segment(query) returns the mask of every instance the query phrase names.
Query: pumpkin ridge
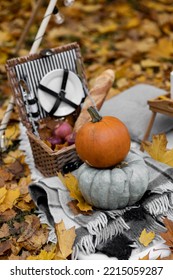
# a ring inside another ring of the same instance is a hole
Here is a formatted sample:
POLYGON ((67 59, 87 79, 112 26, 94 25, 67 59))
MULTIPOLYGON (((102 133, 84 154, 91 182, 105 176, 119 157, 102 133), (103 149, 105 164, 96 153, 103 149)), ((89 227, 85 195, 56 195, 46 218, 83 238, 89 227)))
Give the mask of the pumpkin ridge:
MULTIPOLYGON (((77 176, 79 185, 79 188, 81 192, 83 197, 85 198, 85 196, 86 194, 85 195, 82 185, 81 187, 81 182, 83 182, 83 178, 85 178, 85 174, 86 170, 84 169, 88 169, 86 164, 84 164, 86 163, 82 164, 78 170, 77 176)), ((86 189, 87 191, 87 188, 86 189)))
POLYGON ((96 172, 95 176, 94 177, 93 181, 91 185, 91 193, 90 193, 92 198, 94 198, 92 202, 92 205, 95 205, 97 208, 99 204, 99 200, 98 198, 99 196, 97 195, 98 191, 97 188, 98 188, 97 184, 97 180, 96 180, 98 176, 98 181, 100 176, 99 172, 96 172))
POLYGON ((126 166, 127 165, 123 166, 123 168, 120 167, 120 168, 125 174, 128 179, 125 180, 124 187, 124 192, 127 192, 128 190, 128 200, 127 204, 129 205, 130 197, 130 179, 131 181, 133 171, 129 170, 131 171, 130 174, 127 170, 131 168, 128 168, 128 165, 126 166))
MULTIPOLYGON (((132 164, 133 171, 132 175, 133 177, 135 173, 138 178, 138 188, 139 186, 140 190, 142 190, 142 186, 144 188, 142 185, 141 182, 143 182, 145 180, 149 180, 148 174, 148 170, 144 162, 143 171, 145 174, 144 173, 142 177, 140 172, 140 175, 139 173, 139 169, 138 169, 138 173, 136 173, 137 171, 135 167, 136 166, 132 164)), ((135 199, 136 201, 136 197, 140 198, 138 200, 143 196, 139 194, 139 190, 138 189, 138 193, 135 186, 135 184, 131 184, 131 188, 130 188, 132 196, 131 194, 131 201, 132 199, 131 204, 135 203, 134 202, 135 199)), ((147 188, 147 184, 145 188, 144 190, 145 192, 147 188)), ((139 163, 138 167, 141 165, 139 163)))
MULTIPOLYGON (((115 184, 112 179, 112 168, 110 171, 110 183, 109 194, 110 192, 111 187, 112 188, 114 193, 115 184)), ((113 203, 115 203, 115 201, 117 205, 117 200, 116 202, 115 199, 113 199, 113 203)), ((111 200, 112 200, 112 199, 111 198, 111 200)), ((109 207, 110 207, 110 206, 109 205, 109 207)))
POLYGON ((95 199, 93 199, 92 189, 94 188, 95 181, 96 175, 97 177, 98 172, 96 171, 94 178, 91 184, 90 183, 89 191, 91 199, 91 205, 93 205, 97 206, 97 204, 95 204, 95 199))
MULTIPOLYGON (((105 191, 104 194, 104 201, 106 201, 105 207, 108 208, 109 208, 109 202, 108 204, 109 198, 108 200, 111 189, 112 185, 111 184, 111 175, 110 177, 111 173, 111 170, 107 169, 103 169, 105 170, 101 170, 101 175, 102 173, 104 177, 105 175, 105 173, 106 175, 106 177, 110 178, 109 183, 109 185, 104 185, 103 187, 105 191), (107 173, 108 173, 107 175, 106 172, 107 173)), ((102 176, 100 176, 99 181, 101 180, 102 182, 102 176)), ((105 182, 104 182, 105 184, 107 183, 105 182)))
MULTIPOLYGON (((87 191, 87 195, 92 202, 93 203, 89 202, 94 206, 101 209, 112 210, 120 209, 133 204, 137 202, 144 194, 147 189, 149 181, 149 172, 146 164, 142 157, 138 155, 134 155, 130 152, 125 159, 128 165, 124 165, 120 168, 115 166, 114 168, 99 169, 91 167, 87 164, 83 164, 82 171, 77 174, 83 173, 83 175, 79 177, 79 188, 80 188, 85 200, 87 200, 83 193, 87 191), (89 194, 86 188, 90 190, 89 194), (82 190, 84 187, 84 192, 82 190)), ((81 168, 79 166, 79 171, 81 168)))
MULTIPOLYGON (((131 184, 131 180, 129 182, 129 193, 131 194, 132 193, 133 185, 131 184)), ((128 204, 131 205, 132 205, 131 202, 131 196, 129 196, 129 199, 128 204)), ((132 168, 131 176, 130 180, 131 178, 132 179, 134 172, 134 171, 132 168)))

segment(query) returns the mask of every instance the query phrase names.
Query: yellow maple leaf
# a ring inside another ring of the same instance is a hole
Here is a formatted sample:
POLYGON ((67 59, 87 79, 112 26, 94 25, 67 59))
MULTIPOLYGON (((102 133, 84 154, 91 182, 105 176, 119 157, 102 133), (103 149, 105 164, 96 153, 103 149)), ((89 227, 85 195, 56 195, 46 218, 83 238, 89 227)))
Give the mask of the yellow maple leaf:
POLYGON ((55 245, 54 247, 50 252, 44 251, 46 250, 41 250, 39 254, 40 255, 32 255, 27 257, 27 260, 53 260, 55 256, 55 245))
POLYGON ((64 259, 64 260, 72 253, 72 249, 76 235, 75 232, 75 227, 73 227, 67 230, 65 227, 63 220, 62 219, 59 223, 55 224, 55 230, 57 237, 58 242, 57 246, 57 250, 56 254, 55 259, 57 258, 64 259))
POLYGON ((115 22, 109 21, 111 22, 107 21, 105 25, 98 25, 97 28, 100 33, 103 34, 114 32, 117 30, 118 26, 115 22))
POLYGON ((150 244, 155 237, 155 233, 153 232, 147 232, 145 228, 141 233, 140 237, 139 238, 139 242, 146 247, 150 244))
POLYGON ((149 59, 144 59, 143 61, 142 59, 140 63, 143 68, 151 67, 155 68, 153 67, 160 67, 160 63, 157 61, 149 59))
POLYGON ((123 16, 124 15, 128 16, 131 15, 132 11, 130 6, 128 5, 126 4, 128 3, 121 3, 121 5, 117 5, 116 8, 116 13, 119 15, 123 16))
POLYGON ((15 204, 20 195, 20 191, 19 189, 11 190, 10 189, 8 190, 7 191, 5 195, 5 197, 3 201, 0 205, 0 212, 3 212, 7 210, 8 209, 12 209, 12 208, 15 204))
MULTIPOLYGON (((101 7, 101 5, 99 4, 93 3, 95 4, 90 4, 84 5, 78 1, 77 2, 79 3, 76 3, 76 7, 74 7, 78 9, 76 11, 77 13, 81 11, 82 11, 86 13, 95 13, 99 11, 101 7)), ((75 8, 73 11, 75 12, 75 8)))
POLYGON ((82 195, 78 185, 78 181, 76 177, 73 174, 69 173, 64 176, 60 173, 58 173, 58 177, 67 188, 69 190, 70 194, 71 197, 78 201, 78 205, 77 203, 78 208, 82 211, 90 211, 92 210, 92 206, 87 203, 84 199, 82 195))
POLYGON ((17 149, 14 151, 10 151, 4 159, 3 157, 3 162, 8 165, 13 163, 17 160, 16 159, 20 158, 23 154, 23 152, 17 149))
POLYGON ((149 56, 152 58, 160 59, 161 58, 170 59, 172 57, 173 51, 173 47, 172 40, 166 39, 168 38, 163 38, 161 37, 158 41, 157 46, 152 47, 149 53, 149 56), (165 47, 166 45, 166 49, 165 47))
POLYGON ((0 204, 3 203, 4 200, 7 192, 7 189, 5 187, 1 187, 3 188, 0 188, 0 204))
POLYGON ((26 203, 25 198, 24 196, 23 200, 19 201, 15 206, 21 210, 24 211, 30 211, 35 208, 35 205, 33 201, 29 202, 27 202, 26 203))
POLYGON ((142 146, 147 153, 154 159, 161 162, 173 167, 173 149, 168 149, 166 148, 167 144, 167 139, 165 134, 161 134, 157 135, 153 135, 152 140, 152 142, 147 141, 147 142, 142 143, 142 146))
POLYGON ((136 27, 140 25, 141 23, 140 19, 137 17, 132 17, 126 25, 125 28, 129 28, 128 29, 136 27))
POLYGON ((7 145, 12 145, 14 140, 15 140, 19 137, 20 133, 19 125, 15 123, 16 124, 10 125, 8 126, 5 131, 5 137, 7 145))
MULTIPOLYGON (((145 4, 148 9, 157 11, 158 12, 162 12, 164 9, 164 11, 173 12, 173 6, 171 5, 166 5, 163 3, 159 3, 159 2, 159 1, 146 1, 146 3, 145 4)), ((165 2, 163 1, 164 0, 160 1, 160 2, 165 2)))

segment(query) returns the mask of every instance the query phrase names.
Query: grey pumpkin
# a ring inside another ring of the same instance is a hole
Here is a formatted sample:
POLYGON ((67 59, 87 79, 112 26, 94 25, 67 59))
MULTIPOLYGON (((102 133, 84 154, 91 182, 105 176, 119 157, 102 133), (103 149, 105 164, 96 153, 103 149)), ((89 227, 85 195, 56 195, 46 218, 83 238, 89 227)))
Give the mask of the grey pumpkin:
POLYGON ((130 152, 125 159, 120 165, 115 167, 111 169, 100 169, 94 168, 90 166, 85 163, 79 167, 77 174, 77 178, 79 183, 79 188, 85 200, 90 204, 98 208, 103 209, 111 210, 125 207, 133 204, 141 199, 147 189, 149 181, 149 172, 147 167, 142 157, 138 155, 134 154, 130 152))

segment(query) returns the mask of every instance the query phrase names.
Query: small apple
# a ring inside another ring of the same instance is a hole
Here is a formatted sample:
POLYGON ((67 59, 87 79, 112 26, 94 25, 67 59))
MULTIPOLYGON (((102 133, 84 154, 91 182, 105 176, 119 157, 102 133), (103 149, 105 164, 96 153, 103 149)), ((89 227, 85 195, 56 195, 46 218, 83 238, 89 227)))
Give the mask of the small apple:
POLYGON ((61 123, 57 125, 56 125, 53 131, 53 135, 58 138, 65 139, 66 136, 72 133, 73 129, 71 125, 67 122, 65 121, 61 123))
POLYGON ((75 143, 75 136, 76 136, 75 132, 72 132, 72 133, 68 135, 65 137, 65 142, 66 140, 69 146, 75 143))
POLYGON ((51 147, 54 151, 56 145, 64 143, 63 142, 63 140, 59 137, 51 136, 53 137, 48 138, 47 140, 51 145, 51 147))

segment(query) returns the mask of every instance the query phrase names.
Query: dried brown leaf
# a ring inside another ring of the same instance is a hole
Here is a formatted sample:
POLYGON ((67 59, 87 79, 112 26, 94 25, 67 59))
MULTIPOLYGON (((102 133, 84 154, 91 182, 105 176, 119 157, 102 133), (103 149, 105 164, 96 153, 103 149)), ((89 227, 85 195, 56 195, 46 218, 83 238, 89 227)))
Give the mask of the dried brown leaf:
POLYGON ((0 167, 0 178, 2 178, 4 182, 11 181, 12 180, 14 176, 11 171, 6 169, 2 167, 0 167))
POLYGON ((7 240, 0 243, 0 256, 1 256, 8 252, 11 248, 11 240, 7 240))
POLYGON ((28 194, 28 186, 31 182, 31 177, 29 174, 27 177, 23 177, 19 180, 18 185, 20 188, 20 193, 23 195, 28 194))
POLYGON ((2 178, 0 178, 0 188, 3 187, 4 187, 5 183, 4 179, 2 178))
POLYGON ((1 226, 0 231, 0 238, 8 237, 10 234, 9 227, 7 223, 5 223, 1 226))
POLYGON ((39 218, 35 215, 29 215, 25 216, 26 227, 21 235, 17 240, 17 242, 23 242, 28 239, 32 237, 32 236, 40 227, 40 222, 39 218))
POLYGON ((163 221, 164 224, 167 230, 166 232, 160 233, 161 237, 166 241, 165 243, 169 246, 172 251, 173 249, 173 222, 167 218, 166 217, 163 221))
POLYGON ((16 179, 21 177, 23 175, 24 169, 24 168, 20 161, 18 159, 16 160, 8 166, 8 170, 16 177, 16 179))
POLYGON ((8 210, 4 211, 6 212, 0 213, 0 221, 3 222, 7 222, 13 219, 14 217, 15 219, 16 214, 17 214, 14 209, 10 209, 8 210))
POLYGON ((12 253, 8 258, 8 260, 25 260, 30 256, 30 252, 28 251, 24 251, 24 249, 20 255, 16 255, 12 253))
POLYGON ((22 244, 18 243, 16 240, 16 238, 12 238, 11 241, 11 253, 17 256, 20 252, 22 248, 22 244))
POLYGON ((19 243, 22 247, 29 251, 36 251, 36 252, 40 250, 41 249, 43 245, 45 245, 48 239, 48 235, 49 233, 47 228, 39 228, 41 229, 36 230, 32 236, 26 240, 22 242, 19 243))

